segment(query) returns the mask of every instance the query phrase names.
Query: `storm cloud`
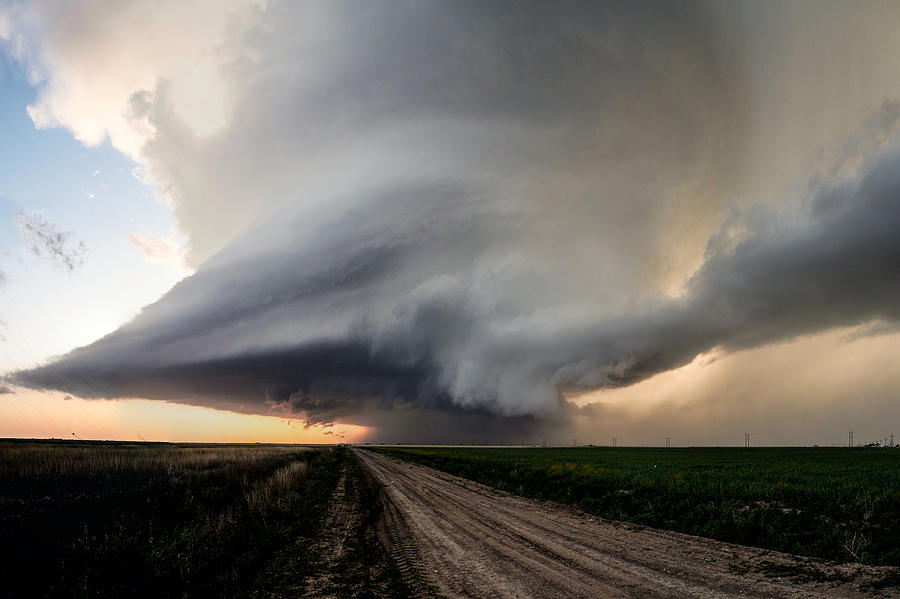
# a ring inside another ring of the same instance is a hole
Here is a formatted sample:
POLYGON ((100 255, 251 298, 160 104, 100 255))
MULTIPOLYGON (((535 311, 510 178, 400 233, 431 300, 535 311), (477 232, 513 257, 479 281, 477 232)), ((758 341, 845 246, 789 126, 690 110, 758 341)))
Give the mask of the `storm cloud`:
MULTIPOLYGON (((900 320, 900 153, 891 143, 895 118, 871 119, 856 144, 841 146, 840 167, 794 174, 807 184, 763 201, 751 201, 776 183, 751 180, 746 171, 765 160, 746 147, 745 133, 754 122, 743 50, 724 40, 722 14, 704 4, 566 3, 275 3, 236 15, 218 47, 217 75, 227 92, 229 113, 213 131, 199 132, 178 105, 178 80, 161 71, 152 88, 132 90, 125 108, 134 130, 127 144, 180 221, 196 271, 120 330, 41 367, 15 375, 17 384, 63 390, 85 397, 138 397, 200 404, 246 412, 298 414, 309 423, 354 422, 410 431, 426 421, 468 430, 531 432, 538 423, 569 419, 568 392, 631 384, 687 363, 713 348, 736 351, 837 327, 900 320)), ((755 178, 784 178, 755 167, 755 178)), ((50 112, 55 104, 46 98, 37 107, 50 112)))
MULTIPOLYGON (((195 402, 285 404, 318 422, 359 413, 363 399, 389 406, 396 401, 427 407, 468 407, 510 416, 552 416, 559 408, 559 389, 626 385, 681 365, 714 348, 742 349, 817 331, 900 317, 900 156, 893 148, 847 179, 822 184, 800 214, 784 215, 761 208, 727 222, 709 243, 703 266, 691 276, 681 297, 648 296, 626 314, 593 320, 559 313, 548 319, 543 311, 566 305, 562 302, 537 305, 540 294, 524 297, 494 279, 525 277, 524 285, 540 286, 541 278, 526 268, 503 264, 507 272, 473 267, 487 255, 506 248, 502 236, 490 236, 491 231, 509 232, 510 227, 476 211, 447 212, 435 207, 418 214, 428 197, 438 206, 467 193, 456 188, 422 187, 388 194, 410 221, 409 228, 399 227, 392 216, 380 220, 366 209, 317 227, 317 234, 304 236, 289 254, 282 250, 254 255, 240 245, 212 260, 121 330, 44 368, 20 375, 20 382, 68 381, 67 389, 89 397, 98 387, 76 383, 84 372, 104 382, 103 395, 190 399, 195 402)), ((262 231, 283 240, 294 223, 272 224, 262 231)))

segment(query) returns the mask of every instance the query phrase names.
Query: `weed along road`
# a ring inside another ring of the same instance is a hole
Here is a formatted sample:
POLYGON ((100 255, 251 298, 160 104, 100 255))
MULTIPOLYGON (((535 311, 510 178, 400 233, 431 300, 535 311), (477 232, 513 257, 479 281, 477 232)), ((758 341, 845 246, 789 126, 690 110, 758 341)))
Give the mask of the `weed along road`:
POLYGON ((357 448, 356 455, 379 487, 383 513, 379 534, 410 586, 424 596, 467 597, 664 597, 668 598, 783 597, 871 597, 864 589, 866 581, 877 578, 882 569, 851 565, 833 566, 808 559, 676 533, 604 521, 565 507, 509 495, 448 474, 357 448))

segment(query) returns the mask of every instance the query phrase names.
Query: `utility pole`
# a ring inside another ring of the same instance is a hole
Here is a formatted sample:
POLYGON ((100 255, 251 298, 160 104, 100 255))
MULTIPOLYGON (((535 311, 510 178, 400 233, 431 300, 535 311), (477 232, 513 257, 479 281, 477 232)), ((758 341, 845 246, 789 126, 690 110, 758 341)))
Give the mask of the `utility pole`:
POLYGON ((617 437, 613 437, 612 440, 612 446, 615 448, 617 445, 617 437))
POLYGON ((666 436, 665 440, 666 442, 665 448, 670 448, 671 446, 671 438, 668 436, 666 436))
POLYGON ((751 435, 750 433, 746 433, 744 434, 745 440, 745 448, 749 448, 750 446, 750 439, 751 435))
POLYGON ((854 432, 851 428, 849 431, 848 445, 849 447, 853 447, 853 442, 854 432))
POLYGON ((893 447, 894 445, 894 433, 891 433, 890 436, 890 447, 893 447))

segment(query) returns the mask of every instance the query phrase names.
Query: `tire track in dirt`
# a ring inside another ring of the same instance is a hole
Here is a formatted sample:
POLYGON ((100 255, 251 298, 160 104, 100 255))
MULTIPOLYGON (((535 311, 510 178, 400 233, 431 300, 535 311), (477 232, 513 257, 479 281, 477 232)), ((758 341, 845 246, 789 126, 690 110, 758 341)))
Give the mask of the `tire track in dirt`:
POLYGON ((859 589, 861 584, 877 579, 883 570, 855 565, 833 566, 802 558, 677 533, 603 521, 566 507, 513 496, 424 466, 402 462, 368 451, 354 450, 364 467, 379 485, 386 534, 382 538, 411 586, 430 589, 423 595, 454 597, 637 597, 722 599, 732 597, 782 598, 857 597, 870 596, 859 589), (859 569, 853 582, 797 582, 784 578, 771 578, 758 573, 763 561, 788 565, 807 565, 825 572, 847 574, 859 569))

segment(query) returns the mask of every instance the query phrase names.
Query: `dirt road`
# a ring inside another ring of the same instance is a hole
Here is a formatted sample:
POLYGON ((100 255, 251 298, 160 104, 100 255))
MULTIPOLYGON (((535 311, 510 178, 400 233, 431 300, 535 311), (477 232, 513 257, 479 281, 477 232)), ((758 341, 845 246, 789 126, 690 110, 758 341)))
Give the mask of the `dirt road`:
POLYGON ((517 597, 670 598, 781 597, 802 598, 871 596, 860 588, 879 574, 877 569, 852 566, 831 567, 806 559, 676 533, 599 520, 569 508, 508 495, 454 476, 364 450, 354 450, 363 465, 381 488, 383 526, 380 535, 409 583, 423 596, 468 597, 517 597))

